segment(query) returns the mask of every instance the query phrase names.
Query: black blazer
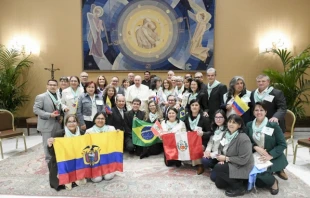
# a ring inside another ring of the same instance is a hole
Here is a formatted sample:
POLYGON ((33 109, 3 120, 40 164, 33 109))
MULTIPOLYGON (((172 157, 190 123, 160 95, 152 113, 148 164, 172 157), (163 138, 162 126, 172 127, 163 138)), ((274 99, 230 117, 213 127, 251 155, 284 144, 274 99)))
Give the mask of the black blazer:
MULTIPOLYGON (((128 137, 132 137, 132 124, 134 116, 134 112, 135 111, 131 110, 129 111, 124 114, 125 128, 125 136, 128 137)), ((145 112, 138 110, 136 114, 136 117, 141 120, 143 120, 144 116, 145 116, 145 112)))
MULTIPOLYGON (((200 114, 200 118, 197 125, 198 126, 202 128, 203 134, 202 138, 203 144, 206 147, 210 138, 213 133, 211 131, 211 127, 210 118, 208 117, 204 117, 202 113, 200 114)), ((190 126, 189 121, 188 119, 189 115, 188 113, 185 117, 184 122, 186 126, 186 130, 188 131, 192 131, 195 129, 191 129, 190 126)))
POLYGON ((208 101, 208 113, 210 118, 213 119, 215 115, 214 115, 217 110, 220 109, 221 104, 223 104, 223 96, 226 92, 227 94, 227 86, 223 84, 219 84, 219 85, 213 88, 210 94, 208 101))
MULTIPOLYGON (((117 107, 113 107, 112 110, 112 114, 108 115, 107 120, 107 124, 110 125, 114 126, 117 131, 118 129, 125 132, 125 122, 120 113, 117 107)), ((124 110, 124 118, 125 116, 125 108, 124 110)))
MULTIPOLYGON (((207 94, 205 94, 202 90, 200 91, 199 91, 197 96, 196 99, 198 100, 201 107, 200 108, 203 112, 207 112, 208 110, 208 98, 207 94)), ((190 95, 188 97, 188 102, 186 106, 186 107, 187 113, 190 107, 189 103, 190 103, 189 99, 190 95)))
MULTIPOLYGON (((274 96, 274 99, 270 102, 265 100, 263 101, 266 105, 267 109, 267 113, 266 117, 269 119, 273 117, 274 117, 278 118, 279 122, 279 124, 283 132, 285 132, 285 115, 287 110, 286 101, 286 100, 282 91, 277 89, 274 89, 268 94, 274 96)), ((253 91, 252 91, 250 99, 251 99, 251 112, 253 112, 255 105, 254 94, 255 90, 253 91)), ((254 120, 254 114, 252 117, 252 120, 254 120)))

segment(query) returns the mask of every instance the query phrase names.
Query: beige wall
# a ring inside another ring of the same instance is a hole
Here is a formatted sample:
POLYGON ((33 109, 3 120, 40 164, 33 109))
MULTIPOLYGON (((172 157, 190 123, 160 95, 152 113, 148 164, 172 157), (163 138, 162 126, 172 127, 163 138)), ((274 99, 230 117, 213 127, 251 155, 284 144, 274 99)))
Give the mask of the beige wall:
MULTIPOLYGON (((244 76, 249 90, 255 89, 255 78, 264 68, 269 67, 281 68, 277 59, 273 56, 269 54, 265 55, 259 55, 259 41, 268 32, 274 30, 280 31, 287 36, 291 43, 293 52, 298 53, 308 45, 310 44, 310 18, 308 12, 310 8, 309 0, 262 0, 258 1, 250 0, 217 0, 216 5, 215 34, 215 67, 217 70, 219 80, 227 84, 234 75, 239 75, 244 76)), ((74 75, 78 75, 82 70, 81 11, 81 5, 80 0, 0 0, 0 44, 7 44, 14 35, 27 34, 39 42, 41 50, 39 56, 33 55, 34 66, 29 70, 29 91, 31 95, 31 99, 26 106, 19 111, 18 116, 33 116, 32 109, 33 102, 36 95, 45 91, 45 87, 46 81, 49 77, 49 73, 43 69, 50 66, 54 62, 55 67, 61 69, 54 74, 57 79, 61 76, 74 75)), ((106 72, 102 72, 108 79, 117 74, 122 80, 127 74, 127 72, 120 72, 116 73, 106 72)), ((90 73, 90 79, 95 80, 99 73, 90 73)), ((159 76, 166 77, 166 73, 159 73, 159 76)), ((310 116, 310 108, 306 113, 310 116)), ((185 74, 180 72, 176 74, 185 74)))

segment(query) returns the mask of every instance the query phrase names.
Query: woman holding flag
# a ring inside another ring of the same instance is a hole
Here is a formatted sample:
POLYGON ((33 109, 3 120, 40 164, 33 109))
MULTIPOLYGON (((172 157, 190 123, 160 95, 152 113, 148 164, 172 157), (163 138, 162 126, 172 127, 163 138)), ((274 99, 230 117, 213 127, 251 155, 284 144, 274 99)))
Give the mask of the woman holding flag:
MULTIPOLYGON (((196 99, 194 99, 189 102, 190 108, 188 114, 186 115, 184 120, 186 127, 187 131, 197 131, 197 135, 202 136, 202 142, 203 144, 201 149, 204 150, 208 143, 211 135, 212 135, 211 131, 209 118, 203 116, 203 113, 200 107, 199 101, 196 99)), ((203 173, 204 172, 204 168, 200 159, 196 160, 192 160, 192 164, 193 166, 197 166, 197 174, 199 175, 203 173)))
MULTIPOLYGON (((97 112, 93 119, 93 123, 95 123, 91 128, 87 129, 85 134, 100 133, 104 132, 115 131, 116 130, 114 126, 106 125, 106 117, 105 113, 101 112, 97 112)), ((106 180, 110 180, 114 178, 115 174, 116 173, 110 173, 105 175, 96 177, 95 178, 91 178, 92 182, 97 183, 101 181, 102 181, 102 179, 106 180)))
MULTIPOLYGON (((59 185, 58 172, 56 158, 54 149, 53 144, 55 140, 54 138, 57 137, 73 137, 80 136, 80 130, 78 124, 78 120, 76 116, 76 115, 71 114, 66 117, 64 130, 56 131, 52 134, 55 134, 54 137, 48 139, 47 142, 48 146, 48 150, 52 158, 51 159, 48 164, 49 172, 49 174, 50 186, 58 191, 59 190, 63 189, 64 187, 68 190, 72 190, 72 183, 65 184, 63 187, 63 185, 59 185)), ((80 185, 86 184, 86 179, 85 178, 80 180, 75 181, 75 184, 79 186, 80 185)))
MULTIPOLYGON (((162 132, 161 135, 165 134, 166 133, 175 133, 179 132, 184 133, 186 132, 186 127, 183 121, 179 120, 177 117, 178 111, 176 108, 172 107, 171 109, 170 107, 167 113, 167 118, 163 121, 161 123, 162 128, 162 132)), ((166 160, 165 154, 164 156, 164 161, 166 165, 166 166, 170 166, 175 165, 176 167, 180 167, 181 165, 181 161, 177 160, 166 160)))
POLYGON ((272 162, 272 166, 268 167, 266 171, 261 173, 257 174, 255 185, 260 188, 269 188, 272 195, 278 194, 279 190, 278 180, 273 176, 274 172, 282 171, 288 164, 287 160, 283 152, 287 147, 285 138, 283 134, 282 130, 278 124, 279 123, 269 122, 266 116, 267 112, 267 108, 265 103, 260 102, 256 102, 254 109, 254 113, 255 119, 247 124, 247 131, 252 143, 253 147, 253 151, 256 151, 260 156, 259 160, 263 162, 269 161, 272 162))
POLYGON ((105 111, 107 114, 111 114, 112 112, 112 107, 115 107, 115 98, 117 94, 115 87, 111 85, 107 85, 103 93, 103 100, 105 104, 105 111))
POLYGON ((241 116, 245 124, 250 121, 251 121, 251 117, 250 106, 251 102, 250 98, 251 92, 246 89, 246 87, 245 82, 243 78, 239 76, 234 76, 236 77, 233 77, 229 84, 229 88, 227 93, 223 95, 223 98, 224 104, 221 105, 221 108, 226 111, 226 116, 228 117, 233 114, 237 114, 237 115, 241 116))
MULTIPOLYGON (((151 123, 155 123, 156 121, 161 122, 163 119, 163 114, 158 104, 155 103, 155 101, 151 100, 148 103, 148 107, 145 113, 144 120, 145 121, 151 123)), ((144 146, 140 157, 140 159, 147 157, 150 155, 156 155, 160 154, 163 150, 163 146, 162 143, 157 143, 151 146, 145 147, 144 146)))
POLYGON ((96 84, 92 81, 85 83, 85 94, 81 95, 78 102, 77 115, 80 122, 81 132, 81 134, 85 134, 82 131, 85 131, 93 126, 93 119, 97 112, 101 112, 104 111, 104 106, 102 97, 98 96, 97 93, 97 88, 96 84))

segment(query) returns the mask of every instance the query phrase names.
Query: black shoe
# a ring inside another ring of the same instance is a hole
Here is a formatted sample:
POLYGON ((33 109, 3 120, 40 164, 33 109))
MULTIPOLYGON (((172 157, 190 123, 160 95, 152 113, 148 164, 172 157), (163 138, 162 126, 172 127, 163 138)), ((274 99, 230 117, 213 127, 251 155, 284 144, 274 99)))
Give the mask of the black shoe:
POLYGON ((169 160, 166 160, 166 157, 164 153, 164 162, 167 167, 169 167, 173 165, 173 161, 169 160))
POLYGON ((226 190, 225 193, 226 196, 231 197, 243 196, 245 193, 245 189, 229 189, 231 190, 226 190))
POLYGON ((274 189, 270 188, 270 193, 273 195, 277 195, 279 191, 279 187, 278 180, 276 178, 275 181, 277 184, 278 189, 277 187, 277 189, 274 189))
POLYGON ((142 159, 146 157, 150 157, 148 156, 150 155, 148 151, 143 152, 140 156, 140 159, 142 159))
POLYGON ((129 151, 129 154, 132 155, 135 153, 133 149, 132 151, 129 151))
POLYGON ((175 162, 175 166, 178 167, 180 167, 182 165, 181 161, 177 160, 175 162))

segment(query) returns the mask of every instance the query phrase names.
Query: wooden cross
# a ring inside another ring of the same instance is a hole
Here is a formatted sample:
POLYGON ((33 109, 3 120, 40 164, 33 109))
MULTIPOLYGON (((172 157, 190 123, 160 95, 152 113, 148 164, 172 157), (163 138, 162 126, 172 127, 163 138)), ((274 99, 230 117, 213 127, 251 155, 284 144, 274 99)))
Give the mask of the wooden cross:
POLYGON ((54 79, 54 72, 61 69, 58 69, 60 68, 54 69, 53 64, 50 64, 53 66, 50 68, 45 68, 43 69, 47 70, 51 72, 51 79, 54 79))

